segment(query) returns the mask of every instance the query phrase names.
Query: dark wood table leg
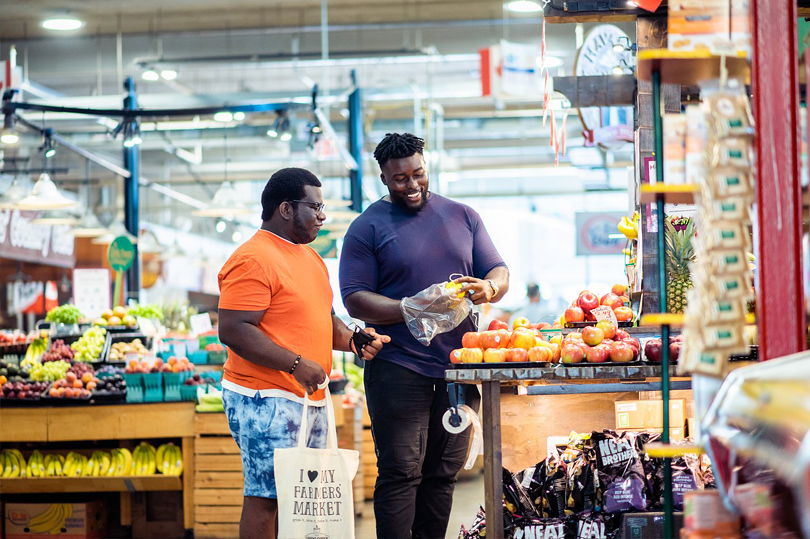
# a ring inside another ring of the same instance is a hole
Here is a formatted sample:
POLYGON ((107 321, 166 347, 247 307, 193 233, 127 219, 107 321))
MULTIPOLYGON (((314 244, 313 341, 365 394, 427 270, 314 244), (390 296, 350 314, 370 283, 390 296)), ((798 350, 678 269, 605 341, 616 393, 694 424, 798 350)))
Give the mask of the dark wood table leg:
POLYGON ((487 381, 482 383, 482 423, 484 442, 485 503, 486 519, 486 531, 487 539, 500 539, 504 538, 503 521, 503 504, 501 429, 500 388, 500 382, 487 381))

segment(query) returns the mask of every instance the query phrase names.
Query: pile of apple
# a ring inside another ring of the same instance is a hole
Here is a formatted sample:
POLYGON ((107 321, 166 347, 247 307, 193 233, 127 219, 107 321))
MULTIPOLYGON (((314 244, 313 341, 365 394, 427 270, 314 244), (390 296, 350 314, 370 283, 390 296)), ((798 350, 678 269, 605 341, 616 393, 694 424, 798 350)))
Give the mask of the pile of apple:
POLYGON ((455 363, 483 363, 520 362, 556 362, 560 360, 560 342, 549 342, 543 339, 539 326, 550 327, 549 324, 532 324, 524 318, 519 318, 513 324, 513 330, 509 331, 506 323, 494 319, 487 331, 465 333, 462 338, 462 348, 453 350, 450 355, 450 362, 455 363))
POLYGON ((570 332, 561 342, 560 363, 580 363, 631 362, 639 358, 640 342, 625 331, 617 328, 611 320, 601 320, 594 326, 587 326, 580 332, 570 332))
MULTIPOLYGON (((650 362, 657 363, 661 363, 662 359, 662 351, 663 345, 662 338, 651 338, 645 343, 644 350, 645 359, 650 362)), ((676 336, 670 336, 669 341, 669 352, 670 360, 673 364, 677 362, 680 354, 682 343, 682 338, 681 334, 676 336)))
POLYGON ((633 318, 633 313, 631 308, 624 305, 629 302, 629 296, 626 295, 627 289, 626 285, 617 284, 612 287, 611 291, 600 298, 594 293, 588 290, 583 290, 569 308, 567 308, 560 321, 562 324, 567 323, 592 321, 596 321, 595 316, 590 312, 600 306, 607 306, 612 309, 616 317, 617 321, 631 321, 633 318))

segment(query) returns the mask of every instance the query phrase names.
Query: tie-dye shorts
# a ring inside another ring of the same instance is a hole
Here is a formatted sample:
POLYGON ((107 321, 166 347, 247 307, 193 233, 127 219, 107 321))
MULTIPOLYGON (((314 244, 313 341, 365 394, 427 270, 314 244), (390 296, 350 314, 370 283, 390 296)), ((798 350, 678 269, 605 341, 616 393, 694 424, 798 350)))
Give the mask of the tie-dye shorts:
MULTIPOLYGON (((274 448, 293 448, 297 443, 303 409, 303 405, 287 399, 278 397, 261 397, 258 393, 252 398, 227 389, 223 389, 222 394, 223 402, 231 433, 240 449, 244 476, 244 496, 268 498, 278 498, 274 477, 274 448)), ((314 407, 310 406, 308 416, 310 433, 306 445, 312 448, 326 448, 327 428, 326 407, 314 407)))

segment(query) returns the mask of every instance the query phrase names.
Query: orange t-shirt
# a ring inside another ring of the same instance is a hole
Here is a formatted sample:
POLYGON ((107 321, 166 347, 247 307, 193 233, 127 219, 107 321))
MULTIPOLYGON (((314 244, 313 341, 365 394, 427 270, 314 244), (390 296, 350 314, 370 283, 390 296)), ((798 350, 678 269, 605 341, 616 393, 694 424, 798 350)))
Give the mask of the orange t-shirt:
MULTIPOLYGON (((328 375, 332 365, 332 292, 326 266, 318 254, 307 245, 291 243, 268 231, 261 229, 234 252, 217 275, 220 291, 219 309, 265 312, 257 327, 276 344, 320 364, 328 375)), ((227 361, 224 367, 224 379, 243 387, 257 390, 278 389, 291 392, 300 397, 304 397, 304 390, 291 374, 258 365, 241 357, 229 348, 227 361)), ((319 400, 325 397, 320 389, 311 398, 319 400)))

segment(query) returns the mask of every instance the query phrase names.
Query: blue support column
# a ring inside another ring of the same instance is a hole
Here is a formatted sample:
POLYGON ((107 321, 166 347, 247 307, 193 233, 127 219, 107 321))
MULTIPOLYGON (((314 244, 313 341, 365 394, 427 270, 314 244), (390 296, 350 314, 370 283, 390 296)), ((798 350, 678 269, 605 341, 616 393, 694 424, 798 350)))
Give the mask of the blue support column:
MULTIPOLYGON (((362 100, 360 88, 356 88, 349 96, 348 102, 349 114, 349 148, 352 156, 358 164, 358 169, 350 171, 350 181, 351 209, 357 212, 362 212, 362 195, 363 165, 362 152, 364 143, 363 134, 362 100)), ((352 80, 356 82, 356 72, 352 71, 352 80)))
MULTIPOLYGON (((137 238, 139 234, 139 172, 140 158, 139 145, 135 144, 124 148, 124 165, 131 175, 124 180, 124 208, 125 218, 124 223, 127 230, 137 238)), ((141 266, 138 246, 135 242, 135 261, 126 274, 126 298, 138 300, 141 286, 141 266)), ((135 83, 133 77, 128 77, 125 81, 124 88, 127 94, 124 100, 124 110, 137 110, 137 96, 135 90, 135 83)), ((133 127, 139 126, 139 118, 132 118, 133 127)), ((140 129, 134 129, 134 133, 139 133, 140 129)))

